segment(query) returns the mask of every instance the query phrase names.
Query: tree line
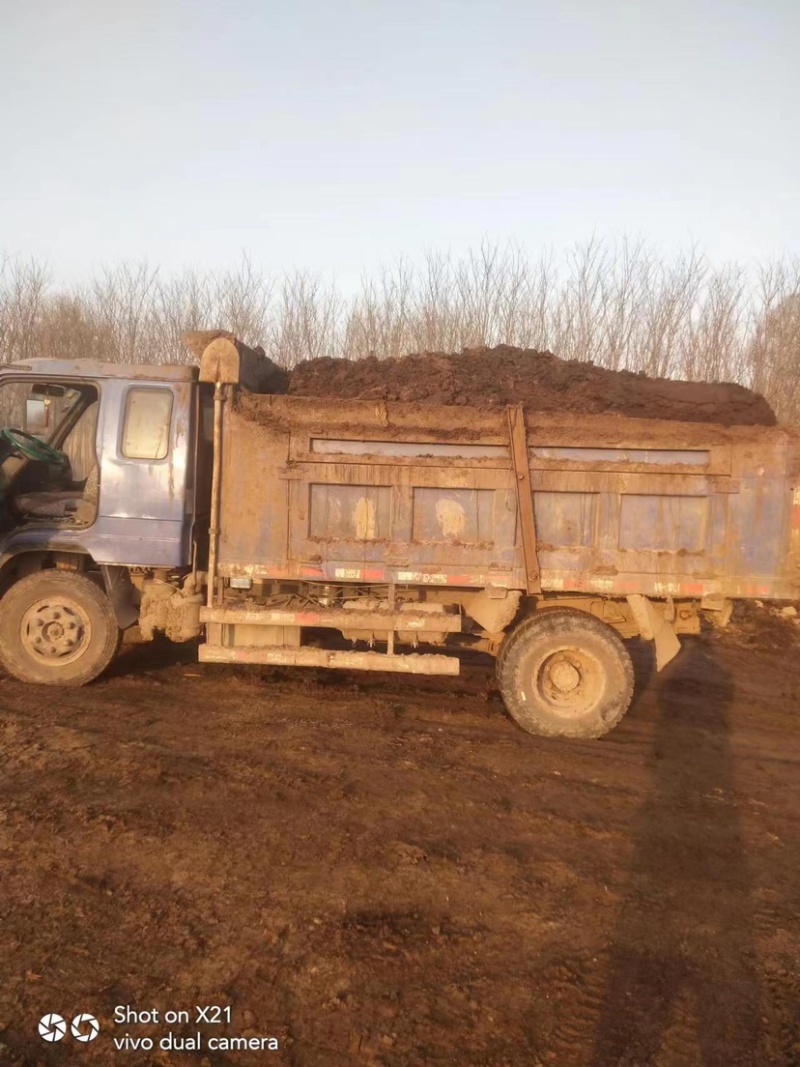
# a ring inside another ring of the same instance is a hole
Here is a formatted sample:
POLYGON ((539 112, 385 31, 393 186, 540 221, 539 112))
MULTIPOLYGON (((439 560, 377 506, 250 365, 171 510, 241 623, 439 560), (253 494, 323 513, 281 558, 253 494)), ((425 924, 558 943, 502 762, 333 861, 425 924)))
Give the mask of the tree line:
POLYGON ((401 260, 364 276, 353 294, 316 274, 297 270, 275 277, 262 272, 245 256, 233 271, 166 273, 151 265, 125 263, 100 270, 88 283, 68 288, 59 285, 47 265, 17 257, 0 258, 0 363, 40 356, 150 363, 185 362, 191 358, 180 338, 186 330, 229 329, 249 345, 261 345, 273 360, 285 367, 323 356, 355 359, 506 344, 551 351, 566 359, 587 360, 606 367, 695 380, 737 381, 765 394, 781 420, 800 423, 800 260, 785 258, 761 264, 714 266, 697 247, 667 258, 643 241, 592 239, 559 255, 552 251, 533 256, 520 246, 486 243, 462 256, 430 251, 415 260, 401 260))

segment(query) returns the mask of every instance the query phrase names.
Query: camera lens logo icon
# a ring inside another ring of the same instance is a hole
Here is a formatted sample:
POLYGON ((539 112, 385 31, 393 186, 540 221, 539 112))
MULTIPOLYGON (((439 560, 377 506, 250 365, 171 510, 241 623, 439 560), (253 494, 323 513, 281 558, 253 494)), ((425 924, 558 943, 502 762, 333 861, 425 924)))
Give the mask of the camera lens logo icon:
MULTIPOLYGON (((39 1034, 44 1041, 51 1043, 60 1042, 67 1034, 67 1023, 61 1015, 54 1013, 50 1013, 41 1018, 38 1025, 39 1034)), ((82 1013, 75 1016, 72 1020, 70 1028, 73 1039, 84 1043, 93 1041, 98 1035, 100 1027, 98 1021, 92 1014, 82 1013)))
POLYGON ((63 1017, 57 1014, 47 1014, 40 1019, 38 1026, 39 1033, 43 1040, 49 1042, 57 1042, 63 1039, 66 1033, 67 1025, 63 1017))
POLYGON ((71 1033, 76 1040, 82 1042, 89 1042, 93 1040, 98 1036, 99 1030, 99 1023, 95 1017, 88 1013, 84 1013, 75 1016, 71 1024, 71 1033))

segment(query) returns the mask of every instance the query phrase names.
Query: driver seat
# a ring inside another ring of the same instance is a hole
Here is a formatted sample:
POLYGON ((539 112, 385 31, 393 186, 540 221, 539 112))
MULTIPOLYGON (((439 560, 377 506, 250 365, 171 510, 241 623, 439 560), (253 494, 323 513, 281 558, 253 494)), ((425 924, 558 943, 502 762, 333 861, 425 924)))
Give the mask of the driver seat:
POLYGON ((65 518, 71 515, 77 508, 83 496, 83 490, 61 490, 59 491, 44 491, 21 494, 13 498, 14 507, 24 518, 65 518))
POLYGON ((13 498, 13 507, 25 519, 58 519, 75 518, 82 523, 90 521, 96 509, 99 484, 99 467, 95 463, 82 489, 44 491, 24 493, 13 498))

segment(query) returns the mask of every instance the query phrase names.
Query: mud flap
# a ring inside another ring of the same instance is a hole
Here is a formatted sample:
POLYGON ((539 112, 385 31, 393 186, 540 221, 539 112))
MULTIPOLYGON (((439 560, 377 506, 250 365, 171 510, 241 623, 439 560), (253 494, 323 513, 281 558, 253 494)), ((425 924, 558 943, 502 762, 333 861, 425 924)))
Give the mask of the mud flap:
POLYGON ((656 610, 648 598, 640 594, 628 595, 627 599, 642 637, 647 640, 653 640, 655 644, 657 671, 662 670, 680 651, 681 645, 670 622, 660 613, 656 610))
POLYGON ((111 565, 99 565, 106 592, 116 616, 119 628, 123 630, 128 628, 136 623, 139 616, 138 593, 130 578, 128 570, 123 567, 111 565))

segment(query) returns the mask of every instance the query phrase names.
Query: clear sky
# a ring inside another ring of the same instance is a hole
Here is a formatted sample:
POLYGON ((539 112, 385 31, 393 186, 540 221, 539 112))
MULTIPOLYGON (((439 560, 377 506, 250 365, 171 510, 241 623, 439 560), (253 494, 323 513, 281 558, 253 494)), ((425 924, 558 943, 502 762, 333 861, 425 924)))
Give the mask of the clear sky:
POLYGON ((4 0, 0 46, 0 117, 3 139, 0 251, 46 259, 63 280, 82 279, 96 265, 141 258, 166 268, 232 266, 245 250, 266 271, 299 266, 334 274, 346 283, 380 263, 433 248, 458 252, 487 238, 559 249, 590 236, 640 235, 669 250, 694 241, 714 258, 746 260, 800 250, 799 0, 460 0, 131 0, 4 0))

